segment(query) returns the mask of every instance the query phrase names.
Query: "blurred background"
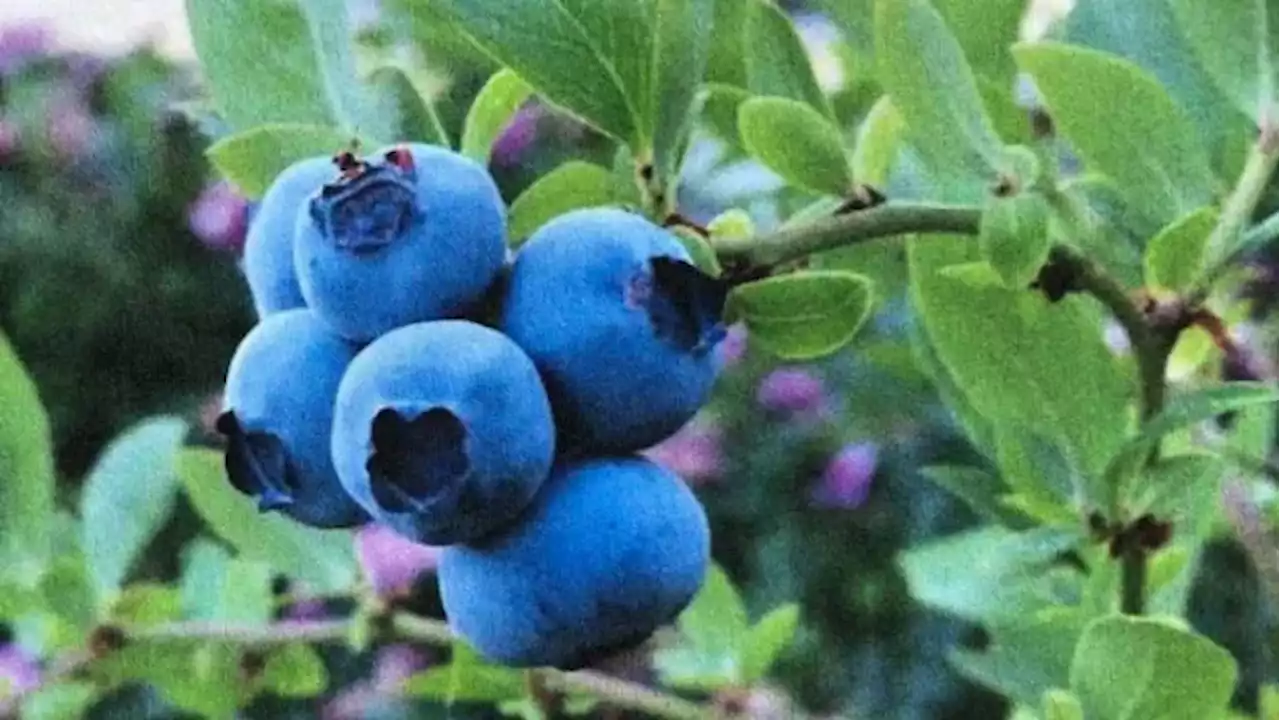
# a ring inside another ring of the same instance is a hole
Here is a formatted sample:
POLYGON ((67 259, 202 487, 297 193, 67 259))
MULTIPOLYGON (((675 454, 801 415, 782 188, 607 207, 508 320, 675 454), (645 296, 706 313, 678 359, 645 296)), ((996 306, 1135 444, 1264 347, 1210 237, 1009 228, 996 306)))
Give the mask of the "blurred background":
MULTIPOLYGON (((201 153, 223 130, 201 112, 198 69, 192 59, 180 0, 6 0, 0 3, 0 325, 33 375, 52 420, 64 504, 73 505, 79 482, 109 439, 144 416, 170 411, 207 424, 231 352, 255 320, 236 261, 253 208, 212 174, 201 153)), ((787 600, 801 603, 803 629, 776 669, 776 688, 763 689, 750 701, 758 717, 792 717, 792 708, 835 717, 1001 718, 1003 702, 957 675, 947 663, 948 648, 985 642, 978 629, 915 606, 893 561, 901 548, 975 523, 966 507, 917 473, 923 465, 979 461, 910 354, 912 319, 901 293, 905 261, 898 247, 871 242, 851 259, 889 290, 870 331, 839 356, 817 364, 779 365, 736 332, 731 363, 709 408, 686 429, 651 453, 693 484, 713 520, 714 555, 742 591, 753 617, 787 600)), ((1192 593, 1192 621, 1235 654, 1242 666, 1241 698, 1253 698, 1259 683, 1276 681, 1275 598, 1268 595, 1241 545, 1228 531, 1210 550, 1199 579, 1192 593)), ((436 96, 443 121, 456 138, 466 107, 494 66, 404 7, 412 0, 357 0, 351 8, 366 54, 408 53, 436 96)), ((395 694, 396 680, 432 660, 419 649, 396 645, 360 656, 329 655, 333 684, 323 699, 303 702, 258 701, 249 717, 397 718, 433 716, 395 694)), ((681 199, 684 214, 703 221, 730 207, 746 208, 764 229, 792 211, 773 177, 706 133, 687 161, 681 199)), ((571 156, 610 162, 612 144, 573 121, 532 103, 519 113, 495 149, 492 169, 509 201, 535 178, 571 156)), ((814 3, 791 2, 817 71, 847 127, 853 129, 876 95, 839 28, 814 3)), ((178 549, 199 524, 189 509, 178 511, 146 555, 142 575, 170 579, 179 571, 178 549)), ((1275 245, 1251 261, 1254 334, 1274 338, 1276 292, 1275 245)), ((95 717, 177 717, 145 689, 133 689, 96 706, 95 717)), ((1069 9, 1065 1, 1031 7, 1025 32, 1038 34, 1069 9)), ((414 601, 424 613, 440 613, 429 572, 416 583, 414 601)), ((0 649, 0 675, 21 678, 21 662, 0 649)), ((296 613, 324 613, 325 603, 312 603, 296 613)))

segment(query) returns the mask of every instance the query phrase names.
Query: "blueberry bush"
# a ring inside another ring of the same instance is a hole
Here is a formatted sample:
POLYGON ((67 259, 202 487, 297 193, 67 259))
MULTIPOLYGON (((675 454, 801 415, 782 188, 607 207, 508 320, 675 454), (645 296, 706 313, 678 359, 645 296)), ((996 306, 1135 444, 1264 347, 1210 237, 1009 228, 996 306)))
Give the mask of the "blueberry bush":
POLYGON ((1043 28, 1023 0, 522 0, 386 0, 377 18, 355 24, 341 0, 186 0, 198 64, 195 80, 144 51, 101 67, 84 58, 35 58, 10 68, 0 43, 0 519, 0 717, 982 718, 1096 720, 1277 718, 1276 274, 1278 117, 1275 7, 1260 0, 1083 0, 1043 28))

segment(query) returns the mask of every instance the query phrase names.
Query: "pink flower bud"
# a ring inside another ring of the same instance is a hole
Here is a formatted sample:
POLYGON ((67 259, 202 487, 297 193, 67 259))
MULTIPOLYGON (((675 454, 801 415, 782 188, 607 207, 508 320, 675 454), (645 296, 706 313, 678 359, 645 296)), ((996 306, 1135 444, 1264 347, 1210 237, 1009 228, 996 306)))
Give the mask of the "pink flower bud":
POLYGON ((386 526, 370 524, 360 529, 355 539, 357 556, 366 577, 377 594, 384 597, 402 595, 410 591, 417 578, 425 572, 434 571, 438 563, 441 551, 438 547, 421 545, 408 540, 386 526))

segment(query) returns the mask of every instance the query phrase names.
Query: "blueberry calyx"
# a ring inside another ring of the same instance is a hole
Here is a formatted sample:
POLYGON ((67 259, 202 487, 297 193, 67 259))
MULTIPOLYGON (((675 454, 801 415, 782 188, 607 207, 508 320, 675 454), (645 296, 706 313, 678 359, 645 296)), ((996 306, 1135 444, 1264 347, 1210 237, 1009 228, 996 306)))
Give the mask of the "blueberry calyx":
POLYGON ((414 415, 391 408, 383 408, 376 413, 371 425, 372 451, 366 463, 373 495, 381 506, 393 512, 408 512, 421 511, 441 498, 453 495, 462 487, 471 469, 466 447, 467 431, 461 420, 447 409, 435 407, 414 415))
POLYGON ((242 494, 255 498, 260 512, 278 511, 289 507, 294 503, 293 490, 295 483, 287 452, 279 438, 269 433, 247 432, 242 426, 233 411, 226 411, 217 418, 214 428, 228 439, 225 461, 226 472, 231 485, 242 494))
POLYGON ((386 164, 360 166, 357 170, 323 186, 318 194, 310 202, 310 216, 322 234, 326 235, 339 248, 359 255, 371 253, 386 247, 407 234, 417 215, 414 186, 416 171, 412 164, 390 159, 386 164))
POLYGON ((723 312, 729 285, 708 275, 689 263, 667 257, 655 257, 650 260, 649 267, 633 277, 627 293, 628 304, 633 307, 644 308, 658 337, 684 351, 700 356, 710 351, 726 336, 727 330, 723 321, 723 312))

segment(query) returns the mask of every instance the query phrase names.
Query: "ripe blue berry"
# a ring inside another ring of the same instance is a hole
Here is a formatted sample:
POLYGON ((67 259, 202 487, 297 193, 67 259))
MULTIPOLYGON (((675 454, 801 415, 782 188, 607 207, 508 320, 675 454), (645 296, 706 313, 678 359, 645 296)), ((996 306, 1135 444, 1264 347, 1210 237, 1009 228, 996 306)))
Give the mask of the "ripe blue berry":
POLYGON ((258 316, 262 318, 273 313, 305 306, 294 265, 294 237, 299 209, 307 204, 310 196, 324 185, 338 177, 338 171, 330 157, 314 157, 294 163, 275 178, 253 215, 245 242, 242 265, 258 316))
POLYGON ((438 573, 443 603, 451 628, 491 661, 518 667, 550 665, 570 670, 643 642, 660 626, 673 620, 689 603, 702 583, 709 563, 710 536, 704 510, 685 484, 661 467, 637 457, 595 459, 558 465, 529 509, 511 527, 480 542, 445 548, 438 573))
POLYGON ((412 540, 429 545, 443 545, 475 539, 511 520, 525 507, 546 478, 554 456, 555 432, 549 403, 532 362, 515 344, 496 331, 467 321, 448 320, 414 324, 391 331, 361 350, 343 379, 337 397, 332 444, 334 462, 344 487, 372 516, 412 540))
POLYGON ((306 302, 344 336, 365 342, 402 325, 461 316, 478 304, 503 265, 505 248, 505 209, 497 188, 483 166, 443 148, 415 144, 379 150, 369 161, 347 156, 341 178, 324 186, 298 215, 294 262, 306 302))
POLYGON ((693 416, 708 397, 721 363, 714 348, 726 335, 721 316, 725 295, 724 286, 694 268, 684 248, 674 236, 637 215, 614 209, 593 209, 568 212, 538 229, 520 250, 512 267, 500 328, 527 352, 542 373, 557 416, 563 447, 596 452, 627 452, 647 447, 671 435, 693 416))
POLYGON ((276 313, 262 320, 242 341, 229 365, 224 398, 224 411, 217 420, 217 430, 227 436, 226 468, 232 486, 256 499, 262 511, 277 510, 306 525, 325 528, 354 526, 367 520, 367 515, 344 491, 333 468, 329 450, 334 398, 345 370, 356 354, 356 347, 337 336, 308 309, 297 309, 276 313))

